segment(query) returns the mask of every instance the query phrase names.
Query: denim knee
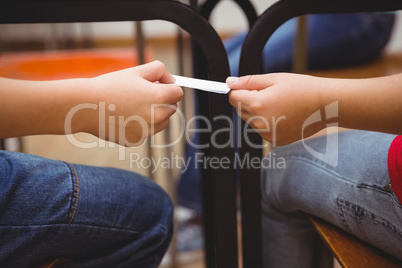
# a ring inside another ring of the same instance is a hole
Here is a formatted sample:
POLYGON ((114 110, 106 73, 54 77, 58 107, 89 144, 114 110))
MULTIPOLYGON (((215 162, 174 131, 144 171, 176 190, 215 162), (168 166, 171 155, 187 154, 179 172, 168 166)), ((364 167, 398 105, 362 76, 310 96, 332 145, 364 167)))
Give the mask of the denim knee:
POLYGON ((169 196, 164 190, 159 187, 157 188, 159 188, 155 193, 155 197, 159 199, 161 199, 154 205, 160 204, 160 206, 156 207, 153 208, 155 209, 149 208, 154 212, 155 212, 153 216, 157 219, 158 223, 157 225, 159 229, 160 228, 164 229, 166 232, 166 238, 170 243, 170 239, 172 235, 173 227, 173 216, 174 206, 169 196))
POLYGON ((53 256, 70 256, 73 261, 82 267, 157 267, 168 247, 172 233, 173 206, 169 197, 162 188, 149 179, 133 172, 118 169, 96 167, 65 163, 25 154, 5 152, 0 152, 0 194, 2 199, 7 201, 0 205, 1 241, 0 266, 15 267, 27 267, 53 256), (19 254, 25 258, 19 258, 19 254))
POLYGON ((73 223, 79 226, 83 224, 96 228, 99 226, 104 240, 114 241, 119 245, 109 254, 111 267, 157 267, 170 244, 173 227, 173 204, 168 194, 157 184, 144 176, 128 171, 111 168, 96 168, 85 166, 74 165, 80 179, 80 195, 78 202, 76 214, 73 223), (117 260, 126 260, 117 265, 117 260))

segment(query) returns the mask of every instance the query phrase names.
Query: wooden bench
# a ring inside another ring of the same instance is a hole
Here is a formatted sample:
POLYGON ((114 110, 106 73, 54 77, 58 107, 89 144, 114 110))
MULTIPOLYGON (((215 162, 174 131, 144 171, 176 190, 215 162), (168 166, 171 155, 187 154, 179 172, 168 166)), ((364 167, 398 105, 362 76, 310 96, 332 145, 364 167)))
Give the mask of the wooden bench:
POLYGON ((352 235, 318 218, 310 217, 311 221, 318 233, 340 265, 345 268, 367 268, 371 267, 388 268, 395 268, 402 267, 402 261, 399 260, 360 240, 352 235))

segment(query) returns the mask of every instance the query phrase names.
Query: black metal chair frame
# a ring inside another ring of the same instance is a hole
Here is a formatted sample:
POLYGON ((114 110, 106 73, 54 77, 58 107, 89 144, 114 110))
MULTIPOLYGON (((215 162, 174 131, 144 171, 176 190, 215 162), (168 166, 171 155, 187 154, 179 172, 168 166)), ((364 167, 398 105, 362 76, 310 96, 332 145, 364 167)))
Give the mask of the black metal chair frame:
MULTIPOLYGON (((229 245, 226 243, 221 243, 217 241, 212 230, 214 228, 219 232, 218 228, 212 226, 220 226, 219 219, 213 215, 208 215, 213 212, 215 206, 224 198, 229 197, 225 195, 215 196, 215 200, 208 196, 208 189, 214 188, 210 185, 214 183, 208 179, 208 175, 204 175, 202 183, 203 193, 203 213, 206 217, 206 221, 204 227, 206 230, 205 235, 206 267, 238 267, 237 258, 238 260, 238 255, 233 255, 231 261, 227 262, 226 258, 222 258, 219 252, 214 253, 214 243, 225 247, 229 245)), ((243 267, 257 267, 261 266, 261 254, 254 254, 249 242, 253 243, 256 240, 249 241, 248 230, 243 228, 244 224, 248 222, 248 219, 243 216, 248 214, 244 214, 242 209, 242 227, 243 239, 242 237, 243 252, 251 249, 251 251, 245 254, 243 253, 243 267)), ((193 64, 194 76, 200 78, 208 78, 205 66, 206 63, 200 52, 200 48, 197 44, 193 44, 193 64)), ((249 0, 235 0, 235 3, 241 8, 247 19, 249 27, 250 29, 258 18, 257 12, 249 0)), ((208 0, 197 8, 199 14, 208 20, 213 10, 219 2, 221 0, 208 0)), ((204 103, 208 102, 206 93, 200 92, 196 92, 199 103, 204 103)), ((237 220, 231 224, 226 226, 226 228, 230 228, 233 232, 237 225, 237 220)), ((202 115, 207 115, 208 111, 205 110, 206 107, 200 106, 199 113, 202 115)), ((230 196, 232 195, 232 191, 237 191, 236 188, 230 188, 230 196)), ((236 211, 227 211, 229 217, 236 211)), ((203 139, 201 136, 201 143, 203 143, 207 137, 203 139)), ((220 217, 227 217, 225 211, 224 214, 220 217)))

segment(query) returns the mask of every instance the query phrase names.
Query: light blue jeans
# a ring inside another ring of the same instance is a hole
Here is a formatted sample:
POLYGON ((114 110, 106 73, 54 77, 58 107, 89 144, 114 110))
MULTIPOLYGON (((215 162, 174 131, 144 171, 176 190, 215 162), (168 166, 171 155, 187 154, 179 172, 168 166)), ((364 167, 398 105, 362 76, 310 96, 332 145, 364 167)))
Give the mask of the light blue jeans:
MULTIPOLYGON (((305 214, 316 216, 330 222, 346 231, 396 257, 402 260, 402 206, 392 191, 388 186, 390 182, 387 165, 387 156, 390 145, 395 136, 381 133, 361 131, 350 131, 340 133, 338 137, 338 165, 334 166, 326 164, 309 153, 301 142, 296 143, 276 149, 270 155, 285 162, 285 168, 272 167, 263 169, 262 184, 264 267, 312 267, 316 237, 316 233, 305 214)), ((306 144, 315 150, 325 153, 326 143, 326 137, 310 139, 306 144)))
POLYGON ((15 268, 32 267, 33 264, 62 256, 71 258, 68 267, 138 267, 145 268, 158 266, 169 244, 172 232, 172 204, 167 194, 158 186, 148 179, 132 172, 110 168, 103 168, 71 164, 59 161, 55 161, 27 154, 0 151, 0 267, 15 268))

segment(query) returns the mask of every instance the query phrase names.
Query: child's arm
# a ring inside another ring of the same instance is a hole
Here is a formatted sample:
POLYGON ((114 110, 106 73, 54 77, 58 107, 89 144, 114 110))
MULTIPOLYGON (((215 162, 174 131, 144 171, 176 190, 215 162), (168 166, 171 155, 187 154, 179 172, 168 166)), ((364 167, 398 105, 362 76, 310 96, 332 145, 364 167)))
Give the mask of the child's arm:
POLYGON ((0 138, 39 134, 66 134, 65 121, 69 122, 69 115, 71 120, 71 133, 86 132, 109 140, 110 127, 114 129, 117 144, 123 142, 118 140, 120 131, 125 131, 125 137, 129 143, 133 143, 162 130, 168 125, 170 116, 175 112, 174 106, 181 100, 183 93, 180 87, 168 83, 174 82, 174 78, 170 75, 162 63, 156 61, 148 64, 103 75, 93 78, 50 81, 28 81, 0 78, 0 138), (119 117, 124 121, 131 116, 135 116, 141 120, 132 120, 123 127, 119 122, 119 117), (171 108, 162 106, 154 109, 154 117, 151 118, 151 104, 169 104, 171 108), (105 112, 105 122, 100 122, 99 112, 103 105, 105 112), (105 131, 99 131, 99 123, 105 124, 105 131), (146 127, 142 124, 136 124, 137 121, 145 122, 146 127), (109 122, 109 118, 114 118, 115 123, 109 122), (155 132, 151 133, 151 123, 155 132))
POLYGON ((341 79, 321 78, 305 75, 279 73, 273 74, 247 76, 238 78, 228 78, 227 83, 232 89, 229 95, 230 102, 237 110, 240 116, 246 121, 250 121, 250 125, 259 132, 263 138, 279 145, 287 144, 309 136, 326 127, 328 121, 339 122, 339 126, 349 128, 384 132, 398 134, 402 134, 402 74, 385 77, 368 79, 341 79), (324 110, 331 102, 336 109, 337 117, 326 121, 324 110), (321 111, 322 120, 306 127, 307 119, 317 111, 321 111))

